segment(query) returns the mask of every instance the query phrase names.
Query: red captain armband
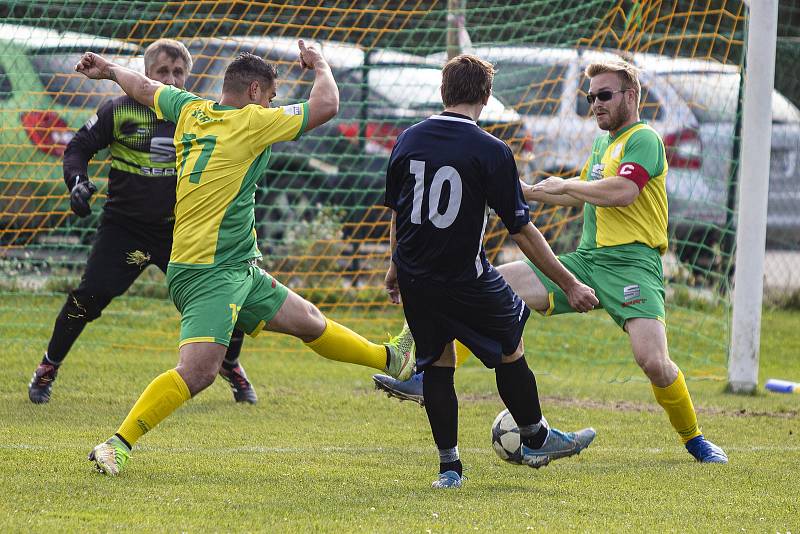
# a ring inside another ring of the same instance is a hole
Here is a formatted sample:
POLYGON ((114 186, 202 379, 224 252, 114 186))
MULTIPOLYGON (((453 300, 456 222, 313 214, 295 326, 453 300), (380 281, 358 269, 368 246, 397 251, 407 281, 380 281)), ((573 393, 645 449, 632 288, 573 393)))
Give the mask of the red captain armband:
POLYGON ((641 192, 651 177, 648 172, 640 164, 633 162, 622 162, 618 168, 617 175, 630 180, 635 183, 641 192))

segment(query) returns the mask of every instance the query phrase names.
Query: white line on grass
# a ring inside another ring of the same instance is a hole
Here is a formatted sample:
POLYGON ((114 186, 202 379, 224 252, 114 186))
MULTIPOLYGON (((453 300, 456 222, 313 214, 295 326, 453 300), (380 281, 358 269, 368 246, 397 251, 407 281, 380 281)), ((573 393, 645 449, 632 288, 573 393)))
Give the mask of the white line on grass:
MULTIPOLYGON (((227 448, 219 447, 158 447, 144 445, 136 448, 136 451, 161 452, 180 452, 206 454, 226 454, 243 453, 276 454, 334 453, 349 454, 393 453, 402 452, 420 454, 428 454, 435 449, 431 447, 402 448, 380 447, 345 447, 333 446, 311 447, 280 447, 248 446, 227 448)), ((71 449, 88 450, 92 447, 75 445, 65 446, 53 446, 25 444, 0 444, 0 450, 22 450, 45 451, 71 449)), ((726 446, 724 450, 743 453, 758 452, 800 452, 800 446, 754 446, 746 447, 726 446)), ((647 448, 631 449, 626 447, 626 452, 657 454, 668 452, 666 448, 647 448)), ((461 452, 480 453, 492 449, 488 446, 483 448, 460 448, 461 452)), ((590 450, 605 451, 620 450, 616 447, 600 446, 593 446, 590 450)))

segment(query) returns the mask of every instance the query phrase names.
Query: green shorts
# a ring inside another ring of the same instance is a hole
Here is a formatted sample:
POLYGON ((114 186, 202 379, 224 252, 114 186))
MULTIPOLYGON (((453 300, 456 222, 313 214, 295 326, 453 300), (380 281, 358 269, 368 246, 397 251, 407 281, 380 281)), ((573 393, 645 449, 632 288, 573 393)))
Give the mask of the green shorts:
POLYGON ((220 266, 209 268, 191 268, 169 265, 167 271, 167 281, 170 297, 181 315, 181 329, 179 346, 193 342, 213 342, 228 346, 234 326, 254 337, 274 317, 288 296, 288 289, 263 270, 247 262, 241 264, 220 266))
MULTIPOLYGON (((590 250, 579 249, 574 252, 559 256, 561 262, 578 280, 594 289, 601 307, 605 309, 616 323, 623 328, 627 320, 633 318, 653 318, 665 323, 665 296, 661 258, 658 250, 639 244, 627 244, 590 250)), ((549 293, 549 308, 542 314, 551 315, 574 312, 564 292, 528 260, 525 260, 534 271, 549 293)))

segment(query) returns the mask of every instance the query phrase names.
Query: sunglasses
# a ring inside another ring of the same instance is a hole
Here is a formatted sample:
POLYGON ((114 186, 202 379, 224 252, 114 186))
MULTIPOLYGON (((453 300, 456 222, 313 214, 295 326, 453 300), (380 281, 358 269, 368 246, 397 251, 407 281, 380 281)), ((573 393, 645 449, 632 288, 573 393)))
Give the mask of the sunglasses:
POLYGON ((586 99, 591 106, 596 100, 603 102, 610 101, 615 93, 623 93, 630 89, 621 89, 623 90, 615 91, 607 90, 601 91, 596 94, 588 93, 586 95, 586 99))

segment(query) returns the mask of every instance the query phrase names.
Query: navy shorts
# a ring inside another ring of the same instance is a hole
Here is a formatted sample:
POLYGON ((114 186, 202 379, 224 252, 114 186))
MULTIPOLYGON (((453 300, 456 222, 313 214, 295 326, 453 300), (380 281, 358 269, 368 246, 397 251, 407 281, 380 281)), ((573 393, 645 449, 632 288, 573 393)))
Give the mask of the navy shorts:
POLYGON ((513 354, 518 346, 530 311, 522 300, 510 287, 496 269, 491 268, 479 278, 468 282, 444 283, 413 277, 398 270, 398 280, 405 316, 416 343, 417 370, 423 370, 439 359, 447 344, 456 339, 465 345, 490 369, 500 364, 502 355, 513 354))

